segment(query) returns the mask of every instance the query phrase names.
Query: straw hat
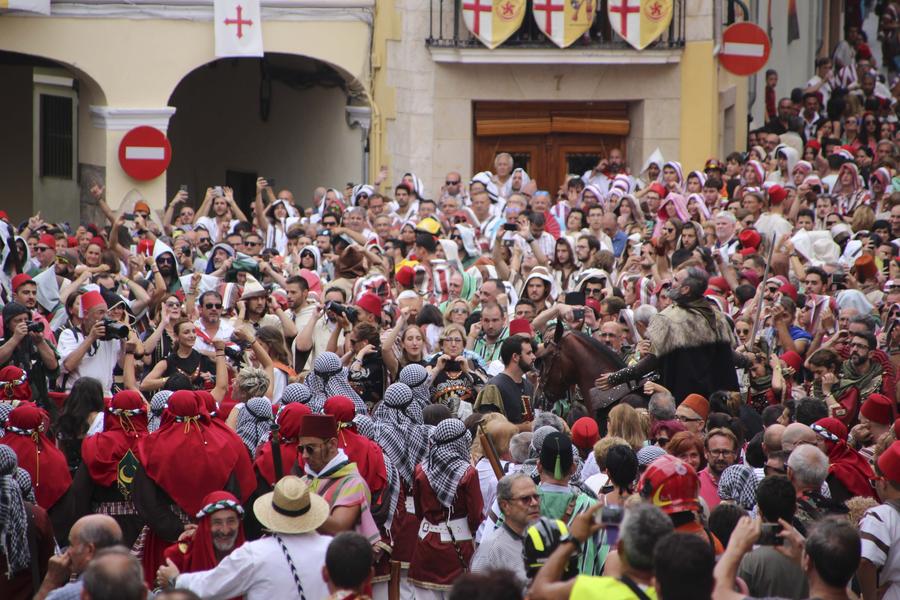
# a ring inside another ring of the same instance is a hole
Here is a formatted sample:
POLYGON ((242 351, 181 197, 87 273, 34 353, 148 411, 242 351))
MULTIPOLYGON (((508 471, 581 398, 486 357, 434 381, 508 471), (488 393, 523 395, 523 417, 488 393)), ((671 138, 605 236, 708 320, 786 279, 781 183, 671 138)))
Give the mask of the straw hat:
POLYGON ((329 505, 322 497, 310 491, 305 481, 297 476, 287 475, 277 482, 273 491, 261 496, 254 502, 253 511, 260 523, 267 529, 275 533, 298 534, 313 531, 324 523, 329 515, 329 505))

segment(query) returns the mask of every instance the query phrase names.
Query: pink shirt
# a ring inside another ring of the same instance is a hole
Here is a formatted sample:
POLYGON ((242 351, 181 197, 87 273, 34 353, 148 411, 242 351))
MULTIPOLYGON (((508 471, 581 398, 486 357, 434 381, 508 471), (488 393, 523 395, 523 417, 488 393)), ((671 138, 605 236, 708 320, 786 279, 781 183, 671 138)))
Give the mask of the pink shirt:
POLYGON ((711 512, 721 501, 718 492, 718 485, 713 479, 709 471, 709 467, 705 467, 699 474, 700 484, 700 495, 706 503, 711 512))

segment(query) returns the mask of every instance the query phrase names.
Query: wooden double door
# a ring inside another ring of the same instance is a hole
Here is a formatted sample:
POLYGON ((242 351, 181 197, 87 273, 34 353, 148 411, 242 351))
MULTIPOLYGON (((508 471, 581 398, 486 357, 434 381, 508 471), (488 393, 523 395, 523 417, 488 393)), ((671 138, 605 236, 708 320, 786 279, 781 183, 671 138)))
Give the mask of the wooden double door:
POLYGON ((513 156, 515 167, 522 167, 537 184, 538 189, 547 190, 554 194, 570 175, 581 175, 592 168, 615 147, 625 153, 625 144, 630 127, 626 103, 560 102, 475 102, 473 171, 494 170, 494 158, 498 153, 507 152, 513 156))

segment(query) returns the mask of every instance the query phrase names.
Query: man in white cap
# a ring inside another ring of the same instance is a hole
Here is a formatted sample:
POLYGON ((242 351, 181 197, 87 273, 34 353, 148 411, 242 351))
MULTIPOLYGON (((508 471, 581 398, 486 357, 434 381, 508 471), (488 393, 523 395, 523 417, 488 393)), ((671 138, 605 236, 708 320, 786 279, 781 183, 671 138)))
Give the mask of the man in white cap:
POLYGON ((157 572, 171 587, 190 590, 203 598, 226 598, 243 596, 248 600, 268 600, 298 597, 310 599, 327 597, 329 593, 321 572, 331 537, 319 535, 316 531, 329 517, 329 505, 319 496, 309 491, 307 484, 299 477, 288 475, 281 479, 272 491, 257 499, 253 506, 255 516, 271 536, 247 543, 234 550, 212 570, 181 574, 170 560, 157 572))

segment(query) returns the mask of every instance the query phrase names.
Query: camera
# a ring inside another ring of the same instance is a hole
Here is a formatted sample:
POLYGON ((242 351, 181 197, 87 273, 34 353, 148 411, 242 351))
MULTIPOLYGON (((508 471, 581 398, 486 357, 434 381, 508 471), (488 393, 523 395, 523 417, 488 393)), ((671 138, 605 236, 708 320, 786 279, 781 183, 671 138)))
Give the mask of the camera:
POLYGON ((274 188, 275 186, 275 178, 266 177, 263 179, 265 179, 267 183, 269 188, 274 188))
POLYGON ((35 321, 27 321, 27 331, 30 333, 41 333, 45 330, 45 326, 43 322, 35 321))
POLYGON ((572 312, 572 317, 573 321, 579 321, 584 319, 585 314, 585 310, 581 308, 577 309, 573 309, 572 312))
POLYGON ((215 186, 213 190, 213 193, 214 197, 223 197, 224 195, 223 187, 221 186, 215 186))
POLYGON ((180 189, 181 192, 183 192, 187 193, 188 191, 188 186, 184 184, 182 184, 179 189, 180 189))
POLYGON ((624 507, 620 505, 606 505, 597 513, 595 513, 595 522, 601 525, 605 528, 606 536, 606 541, 611 544, 615 544, 618 540, 619 528, 622 522, 624 515, 624 507))
POLYGON ((445 361, 445 370, 453 372, 461 371, 461 365, 458 359, 453 360, 449 360, 445 361))
POLYGON ((847 274, 842 272, 838 271, 832 274, 832 283, 836 289, 845 289, 847 281, 847 274))
POLYGON ((757 542, 758 545, 767 546, 778 546, 783 545, 785 539, 776 535, 781 532, 783 528, 780 524, 774 523, 763 523, 761 527, 761 531, 759 539, 757 542))
POLYGON ((337 315, 344 315, 351 324, 355 324, 358 319, 358 311, 355 307, 346 306, 338 302, 330 301, 325 303, 325 309, 336 314, 337 315))
POLYGON ((517 224, 516 223, 504 222, 502 228, 506 231, 517 231, 519 228, 517 224))
POLYGON ((224 351, 225 356, 229 359, 236 364, 240 364, 243 359, 243 348, 236 348, 232 346, 225 346, 224 351))
POLYGON ((129 334, 129 326, 106 317, 101 320, 101 324, 105 327, 105 333, 101 340, 106 341, 121 339, 126 339, 129 334))

